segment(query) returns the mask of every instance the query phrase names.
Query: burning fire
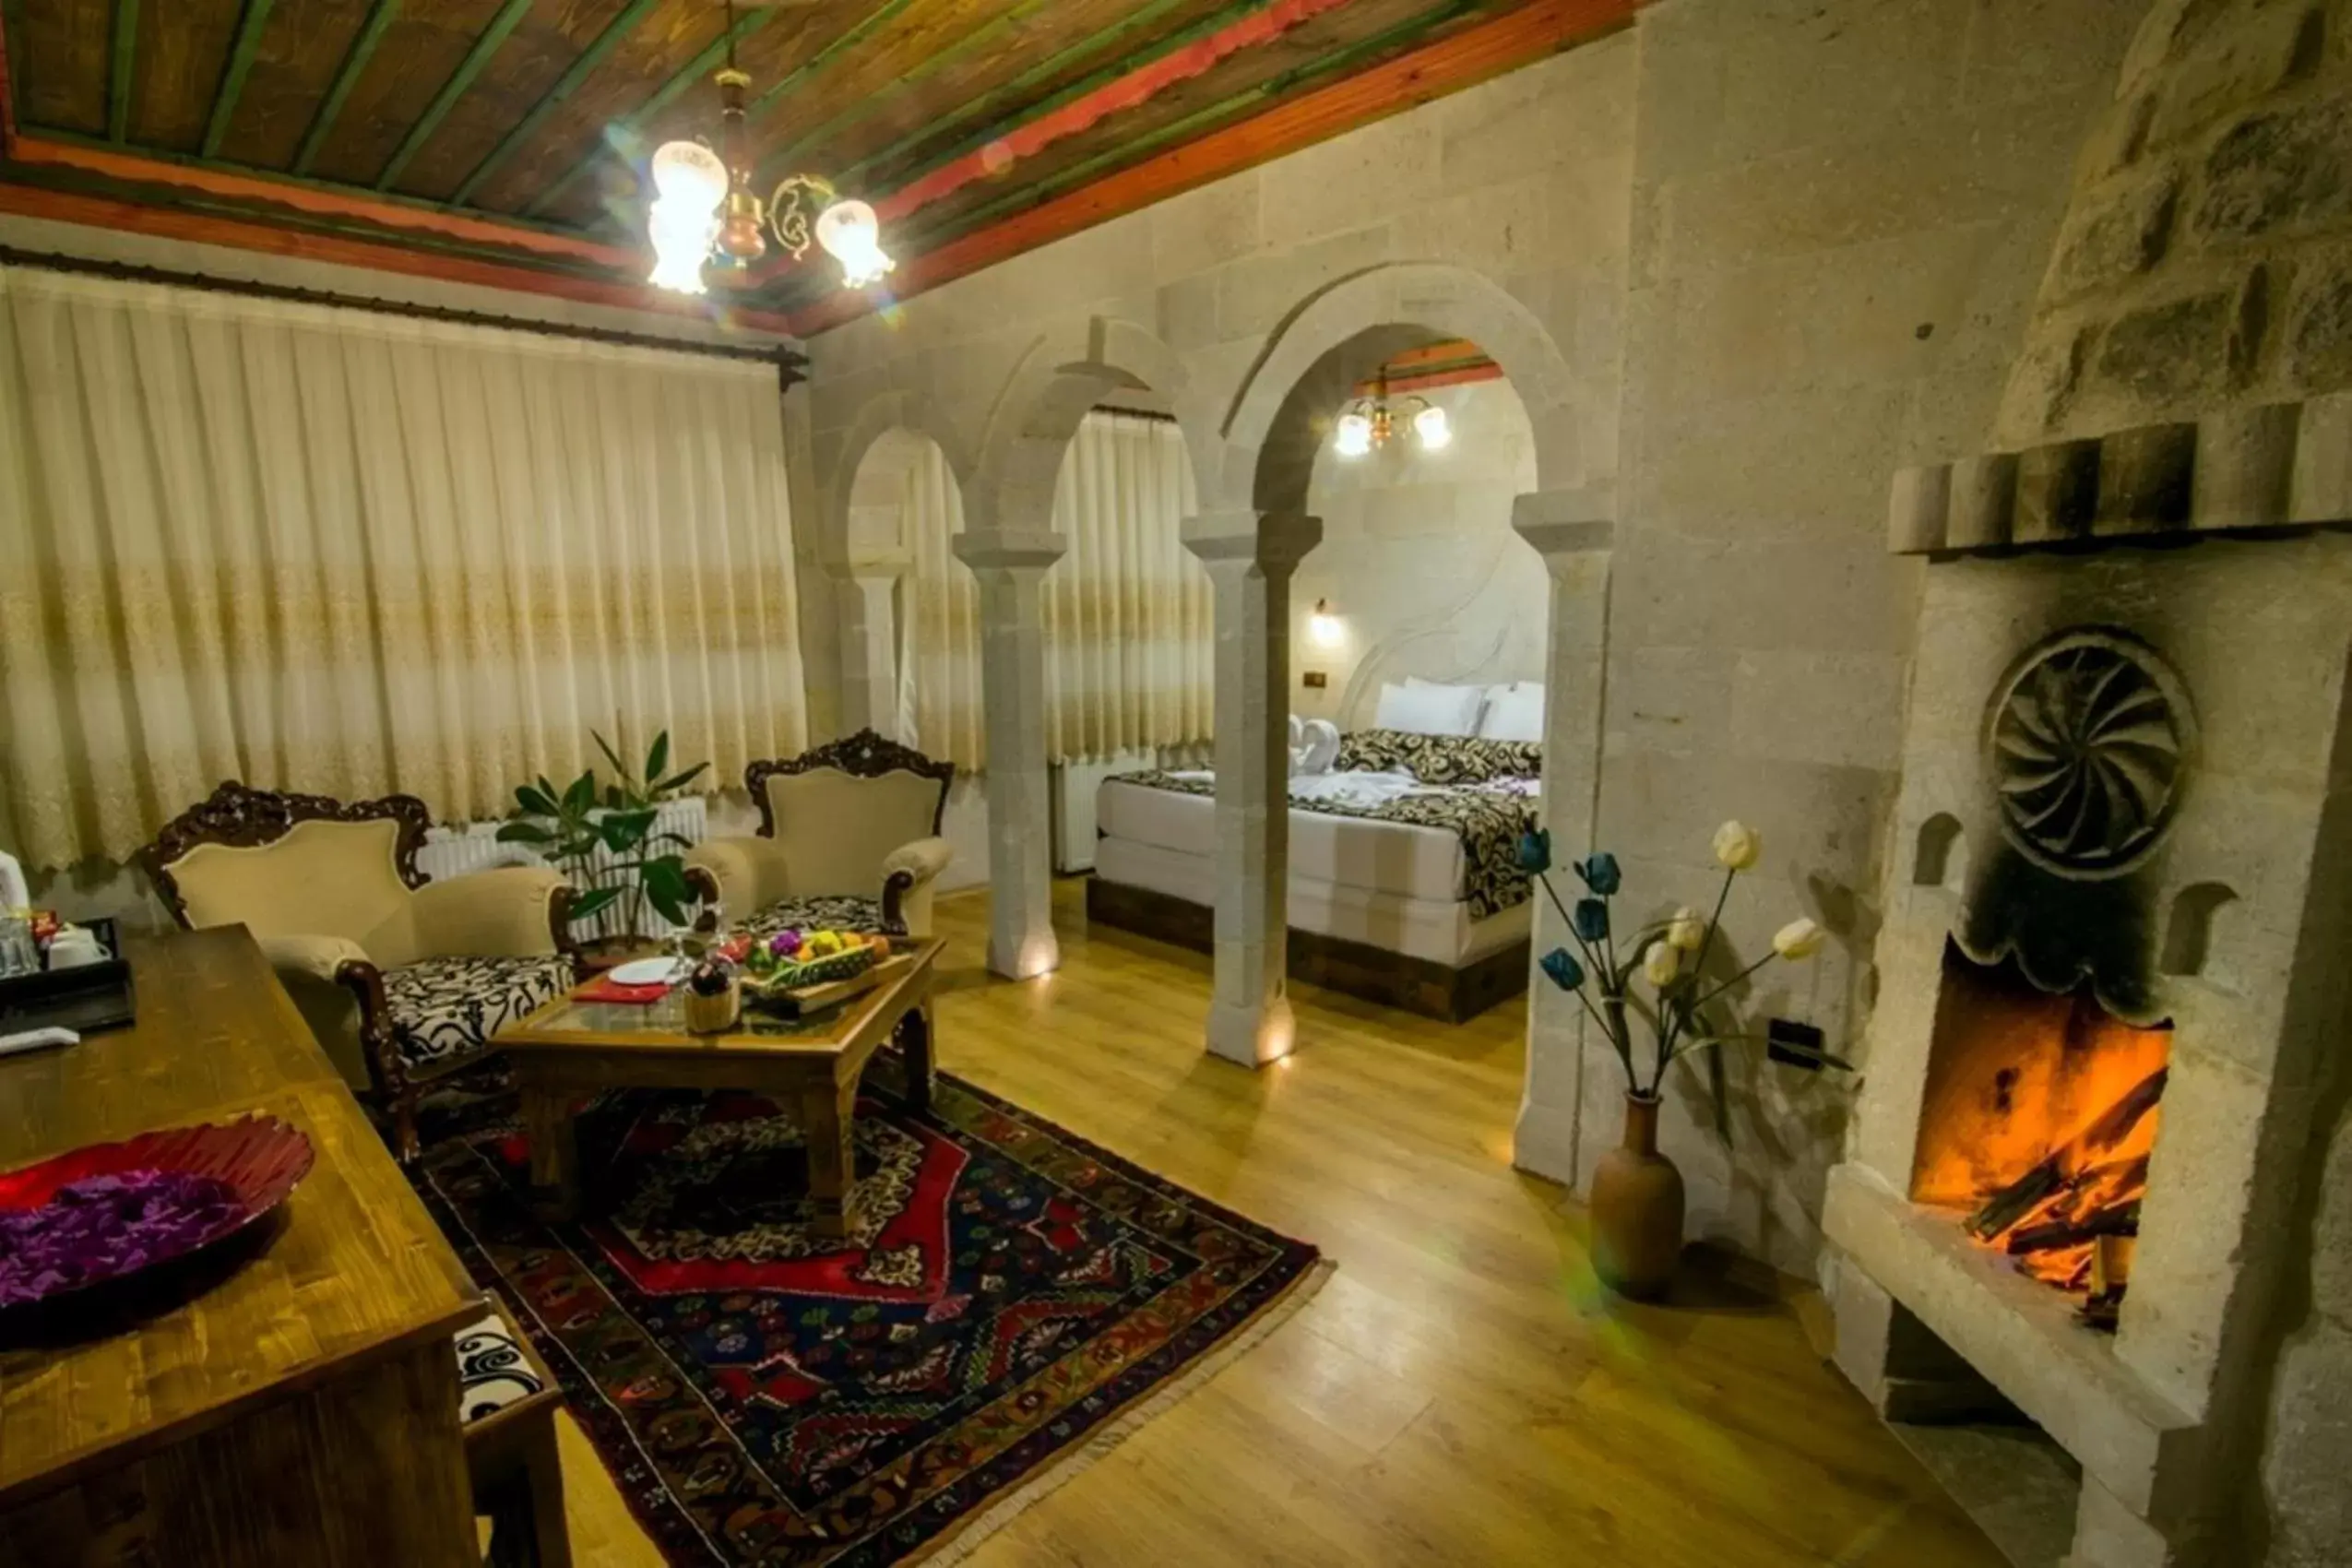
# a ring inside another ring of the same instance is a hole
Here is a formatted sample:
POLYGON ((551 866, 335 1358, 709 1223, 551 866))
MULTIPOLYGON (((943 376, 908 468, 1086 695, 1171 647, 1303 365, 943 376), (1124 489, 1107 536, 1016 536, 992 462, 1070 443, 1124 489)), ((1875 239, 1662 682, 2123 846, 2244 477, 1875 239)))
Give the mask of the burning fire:
MULTIPOLYGON (((2014 1257, 2020 1269, 2064 1289, 2089 1290, 2102 1240, 2109 1269, 2128 1265, 2128 1238, 2134 1237, 2156 1131, 2170 1041, 2169 1027, 2143 1028, 2114 1019, 2088 993, 2050 997, 2004 971, 1988 971, 1949 953, 1911 1194, 1918 1203, 1960 1210, 1973 1237, 2014 1257)), ((2102 1278, 2100 1293, 2120 1295, 2120 1278, 2102 1278)))

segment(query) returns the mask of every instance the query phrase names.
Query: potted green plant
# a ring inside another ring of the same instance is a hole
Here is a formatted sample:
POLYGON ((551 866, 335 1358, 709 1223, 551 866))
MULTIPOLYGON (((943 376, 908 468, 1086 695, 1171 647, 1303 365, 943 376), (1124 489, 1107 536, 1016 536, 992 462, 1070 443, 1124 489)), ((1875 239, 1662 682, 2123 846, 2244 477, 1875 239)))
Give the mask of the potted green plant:
POLYGON ((650 938, 656 913, 675 927, 689 924, 699 902, 680 852, 690 846, 681 835, 657 828, 660 809, 708 769, 707 762, 669 775, 670 737, 666 730, 655 739, 639 771, 630 768, 599 732, 590 733, 616 777, 600 785, 592 767, 561 789, 543 776, 516 789, 517 810, 495 835, 499 841, 529 847, 566 873, 580 894, 571 911, 576 924, 588 922, 619 906, 629 942, 650 938))
MULTIPOLYGON (((1761 836, 1735 820, 1717 829, 1712 850, 1725 873, 1712 916, 1703 919, 1689 907, 1631 933, 1620 949, 1612 902, 1622 884, 1616 857, 1600 851, 1571 865, 1586 890, 1571 906, 1552 885, 1550 833, 1532 831, 1520 843, 1519 864, 1543 886, 1570 932, 1576 951, 1555 947, 1538 962, 1548 980, 1581 1003, 1620 1060, 1627 1079, 1625 1124, 1621 1145, 1601 1157, 1591 1191, 1592 1255, 1597 1273, 1611 1289, 1645 1300, 1662 1293, 1671 1280, 1681 1249, 1684 1192, 1681 1172, 1657 1148, 1657 1115, 1666 1071, 1679 1060, 1753 1037, 1722 1027, 1716 1018, 1728 992, 1771 962, 1809 960, 1826 940, 1823 929, 1809 918, 1791 921, 1774 935, 1771 952, 1726 979, 1710 982, 1705 973, 1733 879, 1761 856, 1761 836), (1632 1017, 1645 1017, 1652 1049, 1637 1062, 1632 1017), (1636 974, 1650 990, 1646 1004, 1634 992, 1636 974)), ((1847 1063, 1823 1051, 1784 1046, 1783 1052, 1810 1055, 1804 1065, 1850 1070, 1847 1063)), ((1719 1074, 1714 1076, 1720 1128, 1728 1135, 1719 1074)))

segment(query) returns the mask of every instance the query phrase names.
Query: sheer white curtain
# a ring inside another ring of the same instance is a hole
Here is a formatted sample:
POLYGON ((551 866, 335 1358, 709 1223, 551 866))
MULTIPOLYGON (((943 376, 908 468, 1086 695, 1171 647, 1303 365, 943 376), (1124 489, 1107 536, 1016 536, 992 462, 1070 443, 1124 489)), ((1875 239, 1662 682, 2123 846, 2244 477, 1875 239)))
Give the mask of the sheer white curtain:
POLYGON ((1051 760, 1062 762, 1205 741, 1213 730, 1213 596, 1206 572, 1181 542, 1182 519, 1195 508, 1194 484, 1181 429, 1171 422, 1096 410, 1084 420, 1063 463, 1055 499, 1054 528, 1069 540, 1067 554, 1045 578, 1043 598, 1047 650, 1048 738, 1051 760))
POLYGON ((766 366, 21 269, 0 271, 0 840, 40 866, 125 856, 222 778, 350 798, 404 790, 447 815, 498 815, 523 778, 572 771, 589 758, 592 726, 629 753, 668 727, 676 757, 710 760, 722 779, 753 757, 793 754, 807 742, 781 422, 774 372, 766 366))
POLYGON ((982 771, 986 761, 978 585, 973 572, 952 553, 952 540, 964 525, 957 482, 937 444, 922 440, 904 479, 902 539, 908 541, 912 560, 902 593, 899 659, 902 733, 910 745, 968 771, 982 771))
MULTIPOLYGON (((1181 521, 1195 505, 1194 481, 1181 431, 1170 422, 1095 411, 1080 424, 1060 471, 1051 526, 1069 541, 1066 555, 1045 576, 1043 596, 1050 758, 1055 762, 1198 742, 1210 736, 1213 720, 1213 596, 1206 572, 1181 543, 1181 521)), ((925 442, 905 481, 903 531, 912 550, 900 655, 902 722, 921 750, 977 772, 985 765, 979 601, 975 576, 952 552, 951 540, 964 520, 956 481, 936 445, 925 442)))

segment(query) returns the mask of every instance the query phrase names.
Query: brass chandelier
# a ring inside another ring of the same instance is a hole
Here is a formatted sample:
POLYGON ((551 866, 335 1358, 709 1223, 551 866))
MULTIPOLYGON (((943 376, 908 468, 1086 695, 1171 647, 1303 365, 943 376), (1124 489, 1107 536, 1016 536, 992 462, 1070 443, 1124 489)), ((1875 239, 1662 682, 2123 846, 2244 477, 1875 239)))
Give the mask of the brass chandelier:
POLYGON ((1387 446, 1397 438, 1399 426, 1408 422, 1422 451, 1442 451, 1450 445, 1454 436, 1446 410, 1414 394, 1398 402, 1391 398, 1385 365, 1376 375, 1373 394, 1352 400, 1339 416, 1335 426, 1335 451, 1344 458, 1358 458, 1387 446))
POLYGON ((695 296, 707 291, 707 265, 746 267, 766 254, 769 235, 797 261, 815 244, 840 263, 845 286, 862 289, 885 278, 897 265, 880 244, 878 216, 863 200, 844 199, 829 182, 815 174, 795 173, 779 181, 764 201, 753 186, 753 166, 746 155, 745 96, 752 78, 736 65, 734 0, 726 0, 727 63, 714 77, 721 94, 722 116, 718 150, 699 139, 665 142, 652 156, 649 172, 657 193, 648 213, 647 232, 657 258, 647 279, 656 287, 695 296))

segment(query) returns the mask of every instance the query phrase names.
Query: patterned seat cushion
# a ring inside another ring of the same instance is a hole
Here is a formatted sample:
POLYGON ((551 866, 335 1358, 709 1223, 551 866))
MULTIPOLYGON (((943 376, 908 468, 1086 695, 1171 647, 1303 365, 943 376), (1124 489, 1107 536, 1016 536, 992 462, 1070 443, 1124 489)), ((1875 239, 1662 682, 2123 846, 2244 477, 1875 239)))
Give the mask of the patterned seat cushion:
POLYGON ((460 1378, 460 1423, 475 1422, 543 1391, 545 1384, 524 1353, 516 1332, 501 1313, 493 1310, 453 1337, 460 1378))
POLYGON ((823 897, 779 901, 742 920, 742 928, 758 936, 771 936, 784 930, 824 929, 905 936, 904 921, 894 924, 884 921, 880 900, 853 897, 823 897))
POLYGON ((574 980, 569 960, 559 956, 512 958, 438 957, 388 971, 384 979, 398 1047, 410 1066, 437 1064, 481 1051, 496 1031, 564 992, 574 980))

